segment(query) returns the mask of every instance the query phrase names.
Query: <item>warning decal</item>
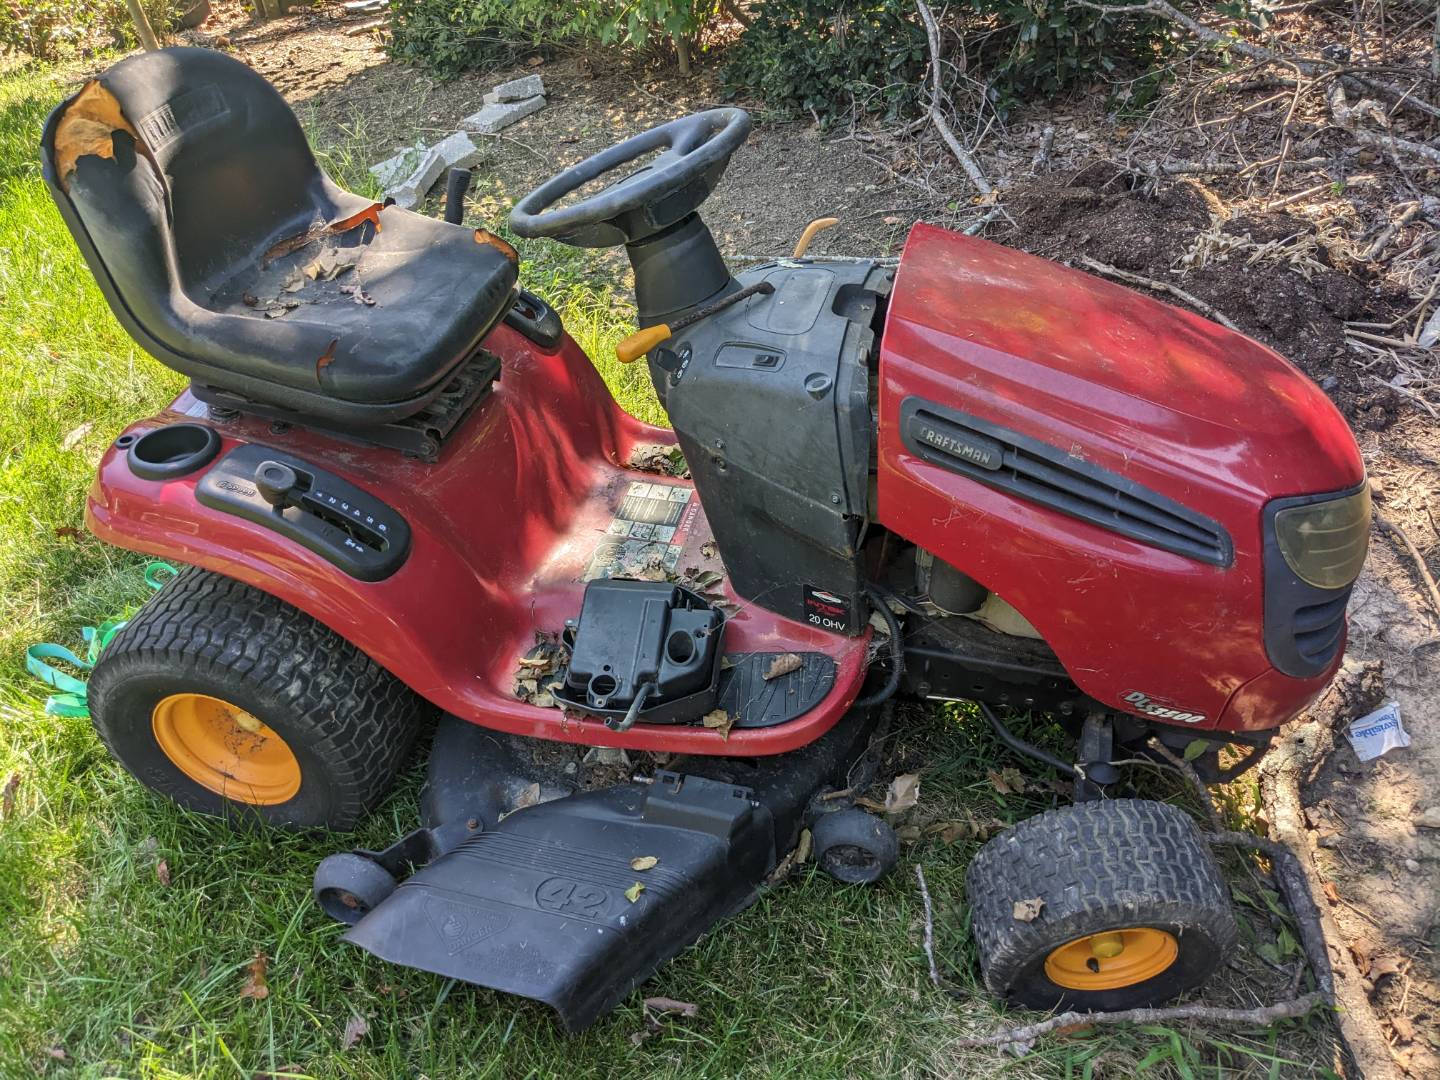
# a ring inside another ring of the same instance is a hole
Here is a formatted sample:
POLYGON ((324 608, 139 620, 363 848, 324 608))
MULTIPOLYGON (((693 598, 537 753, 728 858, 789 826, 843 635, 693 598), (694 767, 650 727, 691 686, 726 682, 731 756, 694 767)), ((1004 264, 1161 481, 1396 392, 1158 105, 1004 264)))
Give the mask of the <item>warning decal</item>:
POLYGON ((596 548, 582 576, 584 581, 615 576, 632 577, 648 576, 645 571, 675 572, 684 542, 695 517, 697 506, 692 499, 693 489, 684 486, 633 481, 628 487, 602 541, 596 548))

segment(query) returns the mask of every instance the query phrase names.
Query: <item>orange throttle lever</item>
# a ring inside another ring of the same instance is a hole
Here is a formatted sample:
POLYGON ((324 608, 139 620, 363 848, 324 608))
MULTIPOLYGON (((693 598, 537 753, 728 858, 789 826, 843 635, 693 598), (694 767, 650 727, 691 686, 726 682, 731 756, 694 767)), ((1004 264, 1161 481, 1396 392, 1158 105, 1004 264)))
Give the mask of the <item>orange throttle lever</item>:
POLYGON ((761 281, 732 293, 669 324, 658 324, 638 331, 618 343, 615 350, 617 359, 622 363, 631 363, 682 330, 735 304, 754 295, 765 295, 774 292, 774 287, 769 281, 761 281))

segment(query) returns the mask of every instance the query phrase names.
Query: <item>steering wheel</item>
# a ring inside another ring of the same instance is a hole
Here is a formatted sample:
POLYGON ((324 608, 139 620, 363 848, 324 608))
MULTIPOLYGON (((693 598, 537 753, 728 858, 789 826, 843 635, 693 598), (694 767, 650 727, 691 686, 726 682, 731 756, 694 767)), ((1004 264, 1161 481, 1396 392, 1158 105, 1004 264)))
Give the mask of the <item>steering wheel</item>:
POLYGON ((522 237, 549 237, 577 247, 606 247, 638 242, 676 223, 697 209, 715 188, 734 151, 744 142, 753 125, 744 109, 729 107, 708 110, 673 120, 620 143, 549 179, 514 205, 509 219, 512 230, 522 237), (642 156, 664 147, 663 152, 645 165, 572 206, 553 208, 567 195, 642 156))

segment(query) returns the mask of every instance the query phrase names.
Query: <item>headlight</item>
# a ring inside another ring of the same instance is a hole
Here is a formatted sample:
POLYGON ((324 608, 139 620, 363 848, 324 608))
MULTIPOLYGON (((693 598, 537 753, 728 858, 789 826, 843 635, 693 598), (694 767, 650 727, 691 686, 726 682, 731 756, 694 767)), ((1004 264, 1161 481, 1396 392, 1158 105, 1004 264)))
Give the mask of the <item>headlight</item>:
POLYGON ((1340 498, 1281 509, 1274 517, 1276 539, 1286 564, 1303 581, 1317 588, 1336 589, 1350 585, 1358 577, 1367 552, 1371 517, 1371 494, 1368 482, 1355 493, 1340 498))

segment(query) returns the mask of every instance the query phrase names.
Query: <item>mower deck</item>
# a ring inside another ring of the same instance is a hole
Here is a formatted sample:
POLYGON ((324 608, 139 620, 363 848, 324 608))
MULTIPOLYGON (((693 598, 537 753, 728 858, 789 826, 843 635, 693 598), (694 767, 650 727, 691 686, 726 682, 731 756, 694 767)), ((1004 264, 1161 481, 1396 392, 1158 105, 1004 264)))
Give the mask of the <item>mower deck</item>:
POLYGON ((585 790, 579 758, 535 741, 490 733, 447 716, 437 734, 422 804, 426 827, 373 857, 396 878, 415 872, 353 926, 345 939, 388 961, 545 1002, 556 1009, 567 1031, 581 1031, 722 918, 749 906, 780 855, 792 849, 817 792, 846 782, 847 771, 866 750, 872 715, 855 710, 820 739, 801 750, 756 762, 709 758, 676 761, 650 779, 585 790))

